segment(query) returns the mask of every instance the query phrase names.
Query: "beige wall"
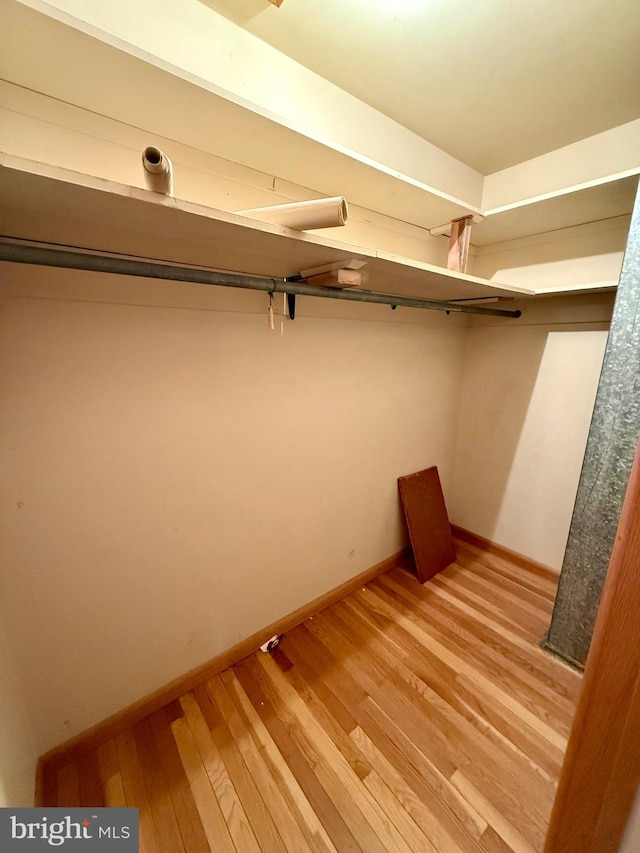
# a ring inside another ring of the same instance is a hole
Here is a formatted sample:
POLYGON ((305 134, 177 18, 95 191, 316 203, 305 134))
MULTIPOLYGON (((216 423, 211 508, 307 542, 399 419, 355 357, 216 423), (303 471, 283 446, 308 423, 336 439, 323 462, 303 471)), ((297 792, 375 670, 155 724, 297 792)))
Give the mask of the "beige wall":
POLYGON ((438 464, 446 490, 451 482, 464 327, 456 317, 375 306, 299 305, 298 319, 268 331, 266 294, 234 293, 188 285, 146 282, 8 265, 2 271, 4 293, 1 334, 3 363, 1 448, 3 472, 3 608, 40 752, 63 741, 392 554, 404 545, 395 478, 427 465, 438 464))
POLYGON ((0 807, 20 807, 33 805, 36 761, 38 753, 29 717, 29 712, 23 694, 21 679, 3 627, 0 624, 0 807))
POLYGON ((536 301, 535 306, 523 304, 523 318, 512 325, 499 325, 483 319, 472 326, 466 335, 464 368, 461 389, 453 496, 450 508, 451 519, 459 525, 559 570, 562 563, 607 335, 612 295, 598 295, 536 301))

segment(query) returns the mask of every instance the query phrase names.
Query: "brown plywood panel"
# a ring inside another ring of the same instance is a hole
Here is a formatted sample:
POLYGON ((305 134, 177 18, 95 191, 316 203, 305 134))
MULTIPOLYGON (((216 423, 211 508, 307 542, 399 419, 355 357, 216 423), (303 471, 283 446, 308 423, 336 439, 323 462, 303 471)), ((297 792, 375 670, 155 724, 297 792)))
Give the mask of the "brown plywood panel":
POLYGON ((398 478, 398 484, 400 496, 408 528, 417 569, 418 579, 423 583, 456 560, 456 555, 445 503, 437 468, 433 466, 422 471, 398 478))

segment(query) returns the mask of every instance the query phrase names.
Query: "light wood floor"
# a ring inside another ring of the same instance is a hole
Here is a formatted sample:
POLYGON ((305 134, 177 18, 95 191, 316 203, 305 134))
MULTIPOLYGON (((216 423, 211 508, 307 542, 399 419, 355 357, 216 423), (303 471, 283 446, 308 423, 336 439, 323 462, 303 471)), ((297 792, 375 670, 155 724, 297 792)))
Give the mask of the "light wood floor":
POLYGON ((581 677, 536 647, 549 622, 554 591, 553 580, 457 542, 458 562, 421 587, 408 571, 394 569, 286 635, 275 654, 256 653, 119 736, 72 762, 45 772, 45 805, 128 805, 140 808, 141 850, 162 853, 313 851, 439 851, 443 853, 541 851, 581 677))

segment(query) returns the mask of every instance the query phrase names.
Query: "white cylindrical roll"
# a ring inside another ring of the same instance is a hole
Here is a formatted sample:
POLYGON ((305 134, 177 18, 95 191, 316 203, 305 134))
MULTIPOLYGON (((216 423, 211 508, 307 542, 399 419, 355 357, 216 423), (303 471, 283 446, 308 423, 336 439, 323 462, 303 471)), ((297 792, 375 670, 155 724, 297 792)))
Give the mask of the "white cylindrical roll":
POLYGON ((319 199, 275 206, 238 211, 239 214, 262 221, 278 224, 297 230, 319 229, 346 225, 348 214, 348 208, 346 200, 343 196, 319 199))
POLYGON ((167 195, 173 195, 173 168, 171 160, 159 149, 153 146, 149 146, 142 152, 142 161, 144 169, 145 179, 146 185, 149 190, 167 195))

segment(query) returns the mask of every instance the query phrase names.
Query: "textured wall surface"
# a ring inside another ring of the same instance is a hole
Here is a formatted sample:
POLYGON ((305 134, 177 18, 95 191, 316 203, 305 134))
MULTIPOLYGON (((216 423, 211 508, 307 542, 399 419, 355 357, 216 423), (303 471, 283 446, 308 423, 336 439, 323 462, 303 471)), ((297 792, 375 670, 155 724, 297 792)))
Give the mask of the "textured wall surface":
POLYGON ((567 661, 584 664, 588 652, 602 589, 608 566, 640 430, 640 233, 640 195, 636 200, 592 421, 551 626, 544 646, 567 661))

